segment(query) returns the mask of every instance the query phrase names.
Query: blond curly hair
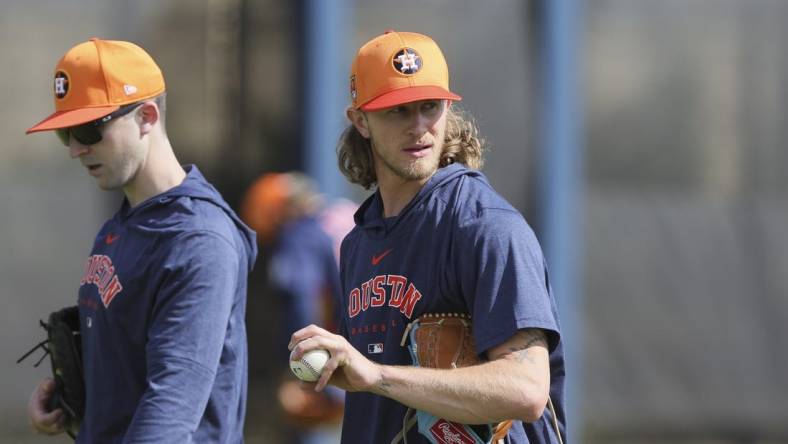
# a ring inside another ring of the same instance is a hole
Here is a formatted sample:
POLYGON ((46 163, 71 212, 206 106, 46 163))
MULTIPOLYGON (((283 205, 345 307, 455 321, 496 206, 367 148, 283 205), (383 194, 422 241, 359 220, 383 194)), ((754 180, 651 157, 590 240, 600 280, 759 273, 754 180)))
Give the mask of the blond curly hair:
MULTIPOLYGON (((443 151, 440 157, 439 167, 444 167, 456 162, 474 169, 480 169, 483 165, 483 154, 487 148, 483 139, 479 137, 479 132, 474 120, 468 113, 451 106, 447 112, 443 151)), ((377 181, 373 160, 370 140, 362 136, 352 123, 345 129, 340 137, 337 147, 338 164, 340 170, 350 182, 360 185, 366 189, 371 188, 377 181)))

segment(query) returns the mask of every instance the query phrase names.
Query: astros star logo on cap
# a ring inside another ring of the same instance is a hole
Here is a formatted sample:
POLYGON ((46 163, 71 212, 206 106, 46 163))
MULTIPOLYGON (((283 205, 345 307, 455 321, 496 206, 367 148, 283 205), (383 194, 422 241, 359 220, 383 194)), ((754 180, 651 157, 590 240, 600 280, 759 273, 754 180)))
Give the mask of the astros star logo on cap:
POLYGON ((404 48, 396 53, 393 59, 393 65, 396 70, 404 74, 414 74, 419 71, 422 65, 422 59, 414 49, 410 48, 404 48))
POLYGON ((57 99, 62 99, 68 94, 69 88, 69 79, 67 73, 62 70, 58 70, 55 75, 54 82, 54 94, 57 99))

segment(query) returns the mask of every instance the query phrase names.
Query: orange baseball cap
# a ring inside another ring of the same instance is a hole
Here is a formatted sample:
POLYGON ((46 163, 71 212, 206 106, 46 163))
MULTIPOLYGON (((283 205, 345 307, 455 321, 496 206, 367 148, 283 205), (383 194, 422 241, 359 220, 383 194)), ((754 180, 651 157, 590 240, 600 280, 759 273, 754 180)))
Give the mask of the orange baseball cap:
POLYGON ((461 100, 460 96, 449 91, 449 76, 446 61, 438 45, 428 36, 416 33, 389 31, 371 40, 360 48, 352 64, 350 82, 350 89, 353 107, 366 111, 373 111, 415 101, 433 99, 461 100))
POLYGON ((92 38, 88 41, 72 47, 56 65, 54 76, 54 98, 56 111, 42 121, 25 132, 29 133, 70 127, 96 120, 118 110, 121 106, 154 97, 165 91, 165 84, 162 72, 150 55, 138 46, 130 42, 103 40, 92 38))
POLYGON ((247 190, 241 203, 240 216, 243 221, 258 234, 259 240, 266 243, 272 239, 283 217, 289 193, 286 173, 268 173, 257 179, 247 190))

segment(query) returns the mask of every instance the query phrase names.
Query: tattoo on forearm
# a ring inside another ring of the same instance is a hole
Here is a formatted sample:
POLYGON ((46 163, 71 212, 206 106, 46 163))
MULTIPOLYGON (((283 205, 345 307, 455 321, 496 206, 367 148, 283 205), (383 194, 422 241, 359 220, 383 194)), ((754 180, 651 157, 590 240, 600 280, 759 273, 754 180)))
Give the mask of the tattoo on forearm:
POLYGON ((539 344, 546 344, 546 339, 544 333, 540 330, 533 329, 529 330, 522 331, 522 338, 524 342, 513 346, 509 348, 509 352, 514 356, 518 363, 521 363, 527 360, 527 361, 535 365, 536 361, 535 357, 529 354, 528 350, 531 346, 539 344))
POLYGON ((390 390, 391 384, 382 379, 381 380, 377 386, 379 391, 385 394, 389 394, 390 390))

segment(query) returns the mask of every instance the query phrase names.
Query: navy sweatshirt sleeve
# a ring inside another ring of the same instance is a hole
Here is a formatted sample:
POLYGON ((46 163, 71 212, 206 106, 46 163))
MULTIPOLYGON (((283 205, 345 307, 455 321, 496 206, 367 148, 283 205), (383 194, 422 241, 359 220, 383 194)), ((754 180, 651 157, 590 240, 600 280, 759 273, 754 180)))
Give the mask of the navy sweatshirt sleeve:
POLYGON ((210 231, 190 231, 177 236, 172 240, 159 277, 159 288, 148 328, 146 351, 147 385, 124 439, 127 443, 189 443, 202 418, 214 383, 231 311, 237 288, 239 260, 236 250, 226 238, 210 231))
POLYGON ((547 330, 552 349, 558 340, 558 327, 548 291, 547 272, 541 249, 533 232, 521 215, 515 211, 502 208, 486 208, 476 217, 465 221, 461 231, 459 251, 465 252, 469 256, 460 261, 460 271, 462 292, 473 316, 473 330, 477 351, 480 355, 512 337, 518 330, 526 328, 538 328, 547 330))

